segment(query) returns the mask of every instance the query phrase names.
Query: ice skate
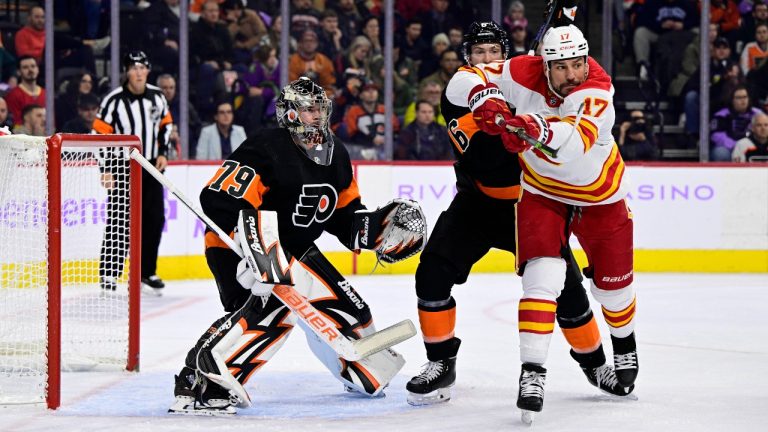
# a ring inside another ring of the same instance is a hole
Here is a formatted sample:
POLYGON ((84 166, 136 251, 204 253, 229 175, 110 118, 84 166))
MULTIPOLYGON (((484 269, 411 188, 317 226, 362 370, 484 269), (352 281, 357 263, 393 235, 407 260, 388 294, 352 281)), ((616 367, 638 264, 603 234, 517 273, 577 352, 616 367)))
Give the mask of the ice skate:
POLYGON ((633 333, 624 338, 617 338, 611 335, 611 337, 614 353, 614 368, 619 384, 628 388, 633 385, 637 377, 639 369, 638 357, 636 349, 635 334, 633 333))
POLYGON ((634 385, 630 385, 629 387, 625 387, 619 383, 615 372, 611 366, 604 364, 596 368, 588 368, 582 367, 582 370, 591 384, 599 389, 604 393, 608 395, 624 399, 637 400, 637 396, 630 394, 634 389, 634 385))
POLYGON ((407 383, 406 388, 408 392, 407 402, 413 406, 429 405, 448 401, 451 397, 451 388, 455 382, 455 374, 456 356, 451 358, 428 362, 424 367, 420 374, 414 377, 407 383))
POLYGON ((142 292, 149 295, 160 297, 163 295, 163 290, 165 286, 164 282, 156 275, 153 275, 146 278, 141 278, 142 292))
POLYGON ((201 375, 197 374, 191 369, 185 367, 179 375, 175 376, 175 386, 174 390, 175 402, 168 410, 169 414, 182 415, 207 416, 234 416, 236 412, 235 408, 236 402, 227 390, 216 384, 210 382, 201 375))
POLYGON ((517 403, 517 407, 522 410, 521 419, 525 424, 530 425, 533 423, 535 413, 540 412, 543 407, 544 388, 546 377, 546 369, 541 366, 528 363, 524 363, 521 370, 519 391, 517 403))

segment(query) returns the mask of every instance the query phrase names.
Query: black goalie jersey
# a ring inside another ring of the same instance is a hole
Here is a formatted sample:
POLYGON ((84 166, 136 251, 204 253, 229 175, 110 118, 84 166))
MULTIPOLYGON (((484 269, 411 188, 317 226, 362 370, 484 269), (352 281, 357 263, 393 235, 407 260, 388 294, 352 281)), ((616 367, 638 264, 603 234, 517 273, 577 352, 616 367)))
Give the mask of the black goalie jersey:
POLYGON ((471 68, 465 66, 460 68, 443 93, 441 101, 441 108, 457 160, 456 166, 458 187, 463 190, 470 188, 477 190, 490 197, 500 199, 517 199, 519 195, 521 170, 517 154, 512 154, 506 151, 499 137, 489 135, 479 129, 472 117, 467 98, 472 89, 467 87, 469 81, 460 79, 462 73, 474 74, 471 68))
MULTIPOLYGON (((350 228, 354 211, 364 208, 360 201, 358 187, 353 175, 349 156, 343 144, 335 144, 332 163, 325 167, 310 160, 295 145, 288 130, 283 128, 261 130, 246 140, 222 165, 200 194, 200 202, 205 213, 226 232, 231 233, 236 226, 239 210, 249 208, 277 211, 280 239, 284 249, 299 258, 325 230, 336 236, 347 246, 351 238, 350 228)), ((206 247, 224 245, 214 233, 208 232, 206 236, 206 247)))

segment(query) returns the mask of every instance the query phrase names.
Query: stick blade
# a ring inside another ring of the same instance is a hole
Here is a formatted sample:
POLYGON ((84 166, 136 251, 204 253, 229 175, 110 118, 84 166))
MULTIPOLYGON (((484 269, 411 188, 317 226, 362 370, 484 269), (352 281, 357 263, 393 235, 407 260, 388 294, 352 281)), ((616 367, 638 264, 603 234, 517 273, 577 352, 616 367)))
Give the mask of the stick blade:
POLYGON ((406 319, 398 323, 365 337, 352 342, 355 349, 355 358, 347 360, 356 361, 402 342, 416 335, 416 328, 411 320, 406 319))

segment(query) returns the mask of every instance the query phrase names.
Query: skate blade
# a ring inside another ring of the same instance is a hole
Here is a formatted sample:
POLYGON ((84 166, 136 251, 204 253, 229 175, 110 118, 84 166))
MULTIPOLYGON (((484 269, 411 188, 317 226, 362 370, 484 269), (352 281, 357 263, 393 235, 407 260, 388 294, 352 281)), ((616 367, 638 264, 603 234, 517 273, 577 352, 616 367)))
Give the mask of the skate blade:
POLYGON ((535 413, 537 412, 526 410, 521 410, 521 420, 525 425, 530 426, 532 425, 535 419, 535 413))
POLYGON ((162 297, 163 293, 163 289, 156 289, 144 284, 141 284, 141 292, 150 296, 158 297, 162 297))
POLYGON ((407 401, 411 406, 423 406, 446 402, 451 399, 451 387, 449 387, 438 389, 426 394, 421 394, 408 392, 407 401))
POLYGON ((629 393, 628 395, 623 396, 614 394, 607 391, 603 389, 600 389, 601 393, 605 396, 607 396, 607 399, 611 400, 620 401, 637 401, 638 397, 633 393, 629 393))
POLYGON ((171 415, 202 416, 209 417, 231 417, 235 416, 236 412, 234 408, 230 407, 226 409, 188 408, 181 408, 177 409, 171 408, 167 411, 171 415))

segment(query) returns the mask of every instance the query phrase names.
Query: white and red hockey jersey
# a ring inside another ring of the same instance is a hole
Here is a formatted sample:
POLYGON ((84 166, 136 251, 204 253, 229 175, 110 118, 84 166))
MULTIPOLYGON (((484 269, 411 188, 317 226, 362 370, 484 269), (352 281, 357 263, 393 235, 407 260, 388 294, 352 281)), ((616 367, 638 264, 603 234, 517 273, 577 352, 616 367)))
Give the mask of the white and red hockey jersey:
POLYGON ((628 192, 622 181, 626 169, 611 131, 616 118, 613 100, 614 91, 610 77, 594 59, 588 57, 589 71, 588 79, 576 88, 564 99, 557 97, 548 87, 542 60, 540 56, 519 56, 511 59, 473 67, 465 66, 459 69, 447 86, 446 95, 449 101, 471 107, 480 104, 487 98, 495 96, 486 92, 477 95, 473 90, 490 82, 496 84, 507 102, 516 110, 516 114, 538 114, 545 118, 549 131, 540 139, 552 148, 559 149, 557 158, 551 159, 539 151, 534 149, 520 153, 520 160, 523 172, 521 183, 525 191, 546 196, 557 201, 580 206, 607 204, 623 199, 628 192), (579 119, 579 110, 583 103, 582 113, 579 119))

